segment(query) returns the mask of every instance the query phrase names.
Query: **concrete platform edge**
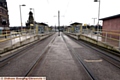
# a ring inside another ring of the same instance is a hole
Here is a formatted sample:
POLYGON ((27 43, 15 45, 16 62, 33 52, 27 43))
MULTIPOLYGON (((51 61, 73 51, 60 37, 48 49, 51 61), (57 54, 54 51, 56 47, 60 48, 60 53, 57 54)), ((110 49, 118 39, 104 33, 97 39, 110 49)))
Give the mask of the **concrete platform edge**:
POLYGON ((45 39, 54 34, 55 33, 49 33, 51 34, 41 35, 43 36, 39 35, 35 35, 31 37, 30 38, 25 40, 21 42, 19 42, 10 46, 7 47, 3 49, 0 49, 0 57, 2 57, 8 54, 10 54, 10 53, 22 48, 26 47, 37 42, 37 41, 45 39), (33 37, 34 39, 34 41, 30 41, 33 37), (39 37, 39 38, 38 39, 38 37, 39 37))
POLYGON ((70 34, 68 33, 63 33, 78 40, 79 39, 89 42, 93 44, 95 44, 99 46, 100 46, 113 51, 120 52, 119 48, 117 48, 113 46, 100 41, 98 41, 95 39, 89 37, 81 34, 81 35, 70 34))

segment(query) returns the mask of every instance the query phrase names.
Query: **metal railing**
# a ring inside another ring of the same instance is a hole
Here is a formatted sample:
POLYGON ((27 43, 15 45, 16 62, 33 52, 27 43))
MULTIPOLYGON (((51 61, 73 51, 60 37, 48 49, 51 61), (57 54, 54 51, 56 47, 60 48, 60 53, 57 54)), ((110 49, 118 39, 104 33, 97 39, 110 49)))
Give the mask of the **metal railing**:
MULTIPOLYGON (((26 43, 32 42, 32 41, 35 41, 37 37, 38 33, 37 34, 35 30, 23 30, 22 32, 12 31, 9 33, 6 32, 6 34, 0 34, 0 50, 6 48, 6 47, 11 47, 12 45, 15 45, 15 44, 21 44, 22 45, 21 43, 26 42, 26 43), (26 41, 26 40, 28 40, 26 41), (28 41, 28 42, 27 42, 28 41)), ((47 35, 50 35, 50 33, 49 32, 46 32, 41 34, 39 33, 39 35, 41 38, 42 36, 47 36, 47 35)), ((52 32, 51 33, 52 33, 52 32)))
POLYGON ((119 33, 115 31, 113 32, 105 30, 100 30, 96 31, 92 30, 85 30, 87 31, 87 35, 84 31, 82 33, 85 35, 95 39, 98 41, 101 41, 107 44, 111 45, 115 47, 120 48, 120 34, 119 33))
MULTIPOLYGON (((92 29, 82 29, 82 32, 78 31, 81 33, 71 33, 75 35, 75 34, 79 35, 77 34, 81 34, 89 37, 97 40, 98 41, 105 42, 103 43, 108 44, 119 49, 120 49, 120 31, 118 30, 110 30, 112 31, 104 30, 98 30, 96 31, 92 29)), ((70 31, 69 32, 70 34, 70 31)))

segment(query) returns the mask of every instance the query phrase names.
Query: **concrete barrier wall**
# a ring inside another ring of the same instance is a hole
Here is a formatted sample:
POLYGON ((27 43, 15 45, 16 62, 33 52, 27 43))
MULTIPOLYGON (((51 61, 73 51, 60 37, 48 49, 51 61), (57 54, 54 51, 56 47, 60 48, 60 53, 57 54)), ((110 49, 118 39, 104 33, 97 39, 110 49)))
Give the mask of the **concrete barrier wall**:
POLYGON ((11 50, 13 50, 17 48, 22 47, 22 46, 31 44, 35 42, 35 41, 42 40, 54 34, 55 33, 50 33, 48 34, 41 34, 43 35, 39 34, 35 35, 29 38, 17 43, 10 46, 4 48, 0 50, 0 54, 2 54, 11 50))
POLYGON ((93 44, 95 44, 99 46, 103 47, 107 49, 115 51, 120 52, 120 50, 112 46, 100 41, 98 41, 95 39, 89 37, 81 34, 79 35, 72 34, 66 33, 65 34, 78 40, 79 39, 89 42, 93 44))

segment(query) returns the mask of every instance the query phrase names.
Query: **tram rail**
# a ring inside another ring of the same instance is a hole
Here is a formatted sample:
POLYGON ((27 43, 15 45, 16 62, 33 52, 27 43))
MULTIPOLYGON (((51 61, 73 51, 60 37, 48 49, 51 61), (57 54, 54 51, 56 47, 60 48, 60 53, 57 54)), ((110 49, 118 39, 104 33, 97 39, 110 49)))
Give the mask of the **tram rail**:
POLYGON ((92 46, 94 45, 85 41, 79 40, 77 40, 69 36, 71 39, 80 45, 84 46, 85 47, 90 48, 102 54, 99 55, 102 55, 103 59, 104 59, 115 66, 116 67, 120 69, 120 58, 119 60, 120 54, 118 54, 118 53, 113 51, 107 50, 101 47, 99 47, 96 45, 92 46), (99 49, 98 50, 98 48, 99 48, 99 49), (108 55, 108 53, 109 53, 109 54, 108 55))
POLYGON ((98 80, 93 73, 86 65, 82 60, 80 56, 78 56, 78 55, 74 50, 73 48, 69 46, 69 45, 63 36, 62 34, 63 39, 65 42, 67 46, 71 53, 71 55, 73 55, 77 61, 78 61, 80 65, 82 65, 83 68, 86 72, 90 78, 92 80, 98 80))

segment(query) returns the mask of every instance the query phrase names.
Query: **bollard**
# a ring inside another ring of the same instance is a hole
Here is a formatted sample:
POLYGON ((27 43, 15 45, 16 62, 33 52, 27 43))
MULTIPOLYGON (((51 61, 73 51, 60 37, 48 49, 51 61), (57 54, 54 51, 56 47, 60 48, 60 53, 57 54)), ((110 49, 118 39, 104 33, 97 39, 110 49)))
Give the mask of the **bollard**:
POLYGON ((106 31, 105 42, 106 44, 107 42, 107 33, 106 31))

